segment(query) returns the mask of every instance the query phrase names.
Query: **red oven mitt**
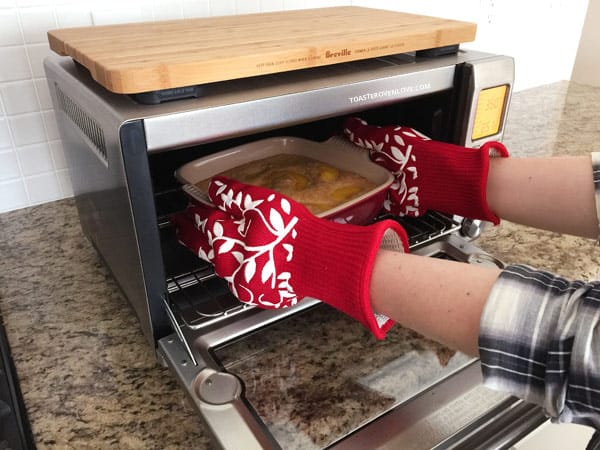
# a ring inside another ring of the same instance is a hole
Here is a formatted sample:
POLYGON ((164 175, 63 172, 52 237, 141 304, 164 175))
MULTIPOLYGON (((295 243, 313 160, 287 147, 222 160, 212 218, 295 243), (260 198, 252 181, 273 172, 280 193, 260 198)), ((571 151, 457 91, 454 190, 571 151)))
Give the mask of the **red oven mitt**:
POLYGON ((487 142, 479 148, 469 148, 432 140, 412 128, 397 126, 378 127, 370 125, 358 118, 348 118, 344 124, 344 132, 351 142, 369 150, 371 159, 375 162, 391 171, 397 178, 391 186, 383 208, 395 215, 419 216, 431 209, 468 218, 485 220, 498 224, 500 219, 489 209, 486 198, 486 190, 490 156, 508 157, 508 152, 504 145, 498 142, 487 142))
POLYGON ((391 320, 372 311, 369 290, 371 274, 378 248, 408 251, 407 237, 403 228, 396 221, 388 220, 365 226, 337 223, 316 217, 302 205, 276 192, 260 187, 246 185, 224 177, 215 177, 209 187, 209 197, 216 208, 200 205, 190 205, 185 212, 172 217, 179 241, 201 258, 213 264, 216 274, 228 282, 230 290, 240 301, 264 308, 279 308, 292 306, 306 296, 319 299, 359 321, 380 340, 392 325, 391 320))

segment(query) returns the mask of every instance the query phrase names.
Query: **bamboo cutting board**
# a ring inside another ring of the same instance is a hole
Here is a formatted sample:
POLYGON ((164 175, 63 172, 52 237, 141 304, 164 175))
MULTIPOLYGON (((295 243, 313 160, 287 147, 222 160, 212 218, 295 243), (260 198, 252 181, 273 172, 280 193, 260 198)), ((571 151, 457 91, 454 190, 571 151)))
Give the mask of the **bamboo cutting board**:
POLYGON ((138 93, 319 66, 362 59, 458 44, 475 40, 476 24, 432 17, 360 7, 332 7, 314 9, 166 21, 162 22, 125 24, 52 30, 48 32, 50 48, 58 54, 70 56, 88 69, 95 80, 109 90, 118 93, 138 93))

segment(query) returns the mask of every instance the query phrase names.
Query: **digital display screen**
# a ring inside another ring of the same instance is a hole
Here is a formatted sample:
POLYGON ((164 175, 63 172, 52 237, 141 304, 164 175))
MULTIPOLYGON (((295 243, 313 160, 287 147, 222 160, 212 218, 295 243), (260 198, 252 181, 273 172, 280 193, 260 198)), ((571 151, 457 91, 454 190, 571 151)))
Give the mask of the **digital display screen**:
POLYGON ((471 140, 473 141, 496 134, 500 131, 501 123, 503 115, 506 97, 508 89, 508 84, 485 89, 480 91, 477 104, 471 140))

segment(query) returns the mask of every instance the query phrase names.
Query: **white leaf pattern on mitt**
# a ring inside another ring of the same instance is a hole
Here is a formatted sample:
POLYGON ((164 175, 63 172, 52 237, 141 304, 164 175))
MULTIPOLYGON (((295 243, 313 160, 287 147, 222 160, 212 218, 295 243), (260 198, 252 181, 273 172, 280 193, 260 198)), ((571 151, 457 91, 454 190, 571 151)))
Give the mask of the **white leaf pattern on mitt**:
POLYGON ((223 228, 221 223, 217 222, 215 222, 213 226, 213 232, 215 237, 219 237, 223 236, 223 228))
POLYGON ((241 265, 240 267, 244 266, 244 278, 246 282, 250 282, 253 278, 256 272, 256 263, 254 259, 248 259, 250 260, 245 260, 241 265))
MULTIPOLYGON (((287 199, 271 195, 265 199, 254 200, 250 194, 235 193, 227 184, 219 182, 217 191, 223 204, 229 208, 235 205, 241 212, 242 218, 234 222, 238 237, 227 236, 220 222, 214 222, 212 233, 207 232, 212 246, 220 255, 230 252, 236 264, 231 273, 221 275, 228 280, 232 291, 238 298, 242 294, 246 303, 277 308, 294 305, 298 300, 291 282, 290 271, 280 270, 280 267, 292 262, 294 255, 293 240, 297 237, 296 225, 298 218, 292 214, 290 203, 287 199), (263 289, 256 289, 256 274, 260 270, 260 283, 267 285, 276 290, 278 297, 266 296, 263 289), (261 229, 259 244, 249 243, 247 234, 251 233, 251 229, 261 229), (262 228, 257 222, 262 222, 262 228)), ((204 255, 210 259, 211 255, 204 255)))
POLYGON ((235 244, 235 241, 233 240, 227 240, 219 247, 218 252, 218 254, 221 254, 226 253, 232 250, 235 244))
POLYGON ((278 232, 282 231, 285 227, 282 216, 281 215, 277 210, 272 208, 270 211, 269 217, 271 224, 276 231, 278 232))
POLYGON ((265 283, 270 279, 272 278, 275 273, 275 265, 273 259, 271 259, 267 261, 262 270, 261 276, 261 280, 264 284, 265 283))
POLYGON ((290 262, 293 258, 293 252, 294 248, 291 244, 287 243, 283 243, 283 248, 287 251, 286 262, 290 262))
MULTIPOLYGON (((392 132, 381 132, 376 140, 373 136, 363 137, 359 136, 360 131, 347 129, 344 130, 351 142, 361 147, 368 149, 372 160, 386 168, 395 175, 396 179, 389 188, 388 195, 383 204, 384 209, 395 214, 417 216, 419 215, 419 187, 413 183, 418 177, 416 156, 412 150, 412 145, 408 144, 404 136, 411 138, 420 138, 424 140, 430 140, 427 136, 413 129, 399 126, 394 128, 392 132)), ((368 125, 364 120, 358 119, 362 125, 368 125)))

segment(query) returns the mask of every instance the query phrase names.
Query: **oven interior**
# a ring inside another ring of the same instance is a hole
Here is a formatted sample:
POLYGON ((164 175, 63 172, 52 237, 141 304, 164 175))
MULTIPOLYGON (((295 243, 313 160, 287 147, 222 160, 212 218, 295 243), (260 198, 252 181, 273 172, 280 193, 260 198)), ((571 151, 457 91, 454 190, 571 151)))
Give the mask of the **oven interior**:
MULTIPOLYGON (((188 203, 188 199, 174 176, 175 169, 194 159, 249 142, 275 136, 291 136, 320 141, 324 141, 333 136, 342 134, 342 125, 345 115, 280 128, 191 147, 176 149, 149 154, 149 165, 154 193, 158 227, 160 231, 161 247, 170 302, 175 313, 185 326, 194 329, 213 324, 223 316, 231 316, 238 311, 242 311, 247 308, 230 295, 226 285, 214 275, 210 266, 195 256, 176 241, 175 232, 169 221, 171 215, 184 209, 188 203)), ((437 93, 358 112, 355 114, 371 123, 382 126, 396 124, 403 124, 414 128, 435 139, 452 141, 455 131, 453 127, 453 112, 456 107, 451 89, 437 93)), ((421 218, 396 218, 406 229, 412 249, 459 229, 461 225, 453 218, 437 212, 431 212, 421 218)))

